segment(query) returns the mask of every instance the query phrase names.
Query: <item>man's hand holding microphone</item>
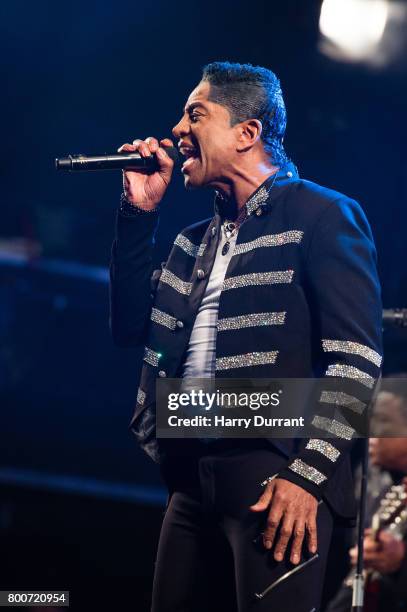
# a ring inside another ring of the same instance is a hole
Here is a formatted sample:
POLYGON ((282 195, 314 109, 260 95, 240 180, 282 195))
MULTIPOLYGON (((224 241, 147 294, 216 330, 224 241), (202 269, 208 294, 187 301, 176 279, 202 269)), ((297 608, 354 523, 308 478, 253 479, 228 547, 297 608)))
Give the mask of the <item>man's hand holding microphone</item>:
POLYGON ((133 205, 144 210, 149 211, 154 210, 161 201, 170 182, 174 166, 174 162, 165 151, 165 147, 172 147, 174 146, 171 140, 167 138, 159 141, 156 138, 150 137, 144 140, 134 140, 132 144, 126 143, 121 146, 118 150, 119 153, 128 152, 137 152, 143 157, 149 157, 155 153, 158 166, 158 170, 151 173, 145 170, 128 168, 123 171, 123 189, 127 200, 133 205))

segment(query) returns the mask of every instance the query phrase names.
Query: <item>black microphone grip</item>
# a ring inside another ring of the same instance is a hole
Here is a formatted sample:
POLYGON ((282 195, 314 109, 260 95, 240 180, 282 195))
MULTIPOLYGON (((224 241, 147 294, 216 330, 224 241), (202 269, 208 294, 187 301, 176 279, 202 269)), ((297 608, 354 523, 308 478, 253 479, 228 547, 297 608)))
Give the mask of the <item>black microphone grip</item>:
MULTIPOLYGON (((102 155, 96 155, 92 156, 84 155, 69 155, 64 158, 57 158, 55 161, 55 166, 57 170, 72 172, 110 170, 131 168, 150 171, 151 172, 157 171, 159 167, 155 153, 148 157, 142 157, 139 152, 124 152, 102 155)), ((174 162, 178 162, 178 150, 174 147, 164 147, 165 151, 174 162)))

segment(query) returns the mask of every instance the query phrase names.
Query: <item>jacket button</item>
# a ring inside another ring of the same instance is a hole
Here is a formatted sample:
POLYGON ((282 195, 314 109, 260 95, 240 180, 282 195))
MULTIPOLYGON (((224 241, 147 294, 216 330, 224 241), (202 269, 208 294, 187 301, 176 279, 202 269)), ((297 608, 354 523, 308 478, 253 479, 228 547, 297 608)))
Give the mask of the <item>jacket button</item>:
POLYGON ((181 329, 184 327, 184 323, 180 320, 177 320, 176 322, 176 326, 181 329))
POLYGON ((255 213, 257 216, 261 216, 262 214, 262 210, 263 209, 260 208, 256 209, 255 213))
POLYGON ((162 377, 166 377, 166 372, 164 370, 160 370, 158 373, 158 376, 164 378, 162 377))
POLYGON ((293 177, 293 173, 290 171, 288 171, 286 175, 288 178, 292 178, 293 177))
POLYGON ((205 276, 205 271, 202 269, 198 269, 197 272, 197 278, 199 279, 203 279, 205 276))

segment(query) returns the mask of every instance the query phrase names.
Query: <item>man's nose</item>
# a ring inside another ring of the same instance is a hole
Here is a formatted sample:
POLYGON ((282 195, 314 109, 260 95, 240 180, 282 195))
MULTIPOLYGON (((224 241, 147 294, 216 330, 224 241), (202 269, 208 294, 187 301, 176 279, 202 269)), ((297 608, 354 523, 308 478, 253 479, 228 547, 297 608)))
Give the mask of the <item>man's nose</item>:
POLYGON ((183 117, 174 127, 172 130, 173 137, 178 139, 180 138, 188 132, 188 126, 187 121, 183 117))

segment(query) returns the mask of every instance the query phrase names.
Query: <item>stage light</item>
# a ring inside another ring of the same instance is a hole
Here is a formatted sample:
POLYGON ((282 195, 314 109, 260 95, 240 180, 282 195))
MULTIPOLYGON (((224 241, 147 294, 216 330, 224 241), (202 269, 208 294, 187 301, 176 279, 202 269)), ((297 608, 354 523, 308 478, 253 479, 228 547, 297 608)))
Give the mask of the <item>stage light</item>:
POLYGON ((387 0, 324 0, 321 9, 319 25, 320 31, 323 36, 321 50, 329 56, 348 61, 358 61, 369 60, 374 52, 379 48, 386 26, 389 14, 389 4, 387 0))

